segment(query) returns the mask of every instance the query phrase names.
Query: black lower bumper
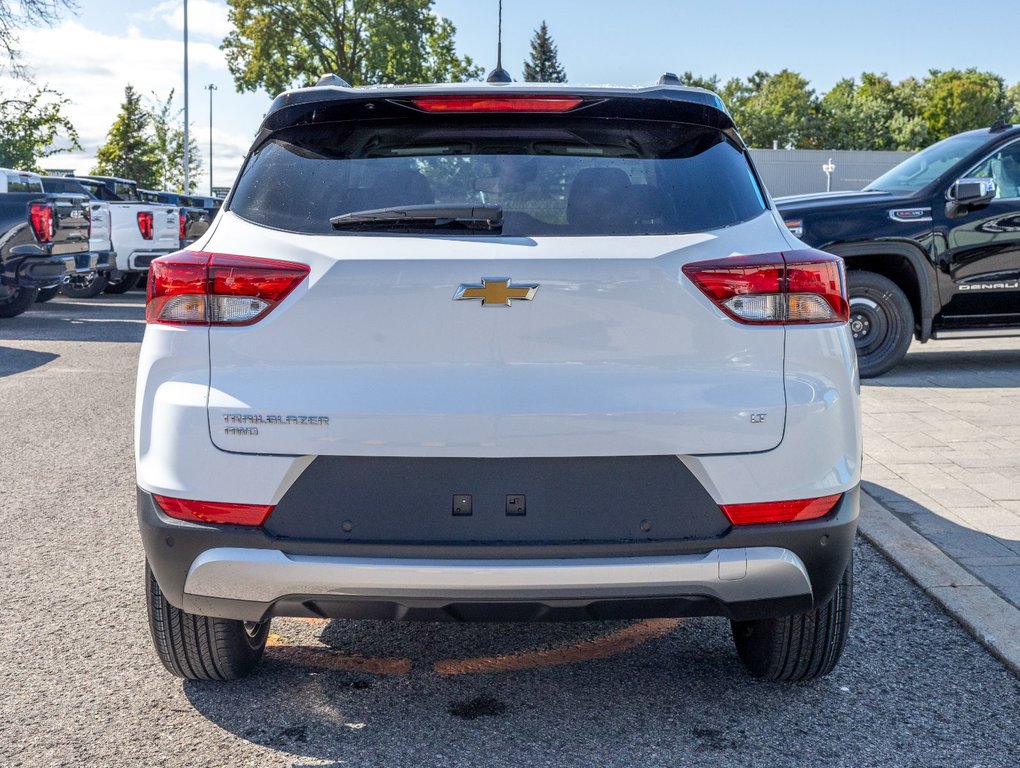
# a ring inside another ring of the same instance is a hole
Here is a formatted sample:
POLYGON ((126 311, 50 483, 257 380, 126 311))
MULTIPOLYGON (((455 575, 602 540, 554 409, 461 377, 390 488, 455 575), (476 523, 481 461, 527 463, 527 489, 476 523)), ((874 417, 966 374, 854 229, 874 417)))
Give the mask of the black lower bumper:
POLYGON ((25 288, 45 288, 59 285, 67 274, 74 274, 76 266, 76 255, 53 255, 41 257, 26 257, 16 269, 16 282, 18 287, 25 288))

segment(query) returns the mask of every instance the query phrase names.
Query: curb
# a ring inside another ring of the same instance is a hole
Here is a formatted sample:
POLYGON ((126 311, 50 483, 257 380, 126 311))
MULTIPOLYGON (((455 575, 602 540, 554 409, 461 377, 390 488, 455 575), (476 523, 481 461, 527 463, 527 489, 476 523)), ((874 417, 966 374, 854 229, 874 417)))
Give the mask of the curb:
POLYGON ((1020 675, 1020 610, 999 596, 927 539, 903 522, 871 496, 862 491, 858 529, 862 535, 961 624, 994 655, 1006 664, 1015 674, 1020 675))

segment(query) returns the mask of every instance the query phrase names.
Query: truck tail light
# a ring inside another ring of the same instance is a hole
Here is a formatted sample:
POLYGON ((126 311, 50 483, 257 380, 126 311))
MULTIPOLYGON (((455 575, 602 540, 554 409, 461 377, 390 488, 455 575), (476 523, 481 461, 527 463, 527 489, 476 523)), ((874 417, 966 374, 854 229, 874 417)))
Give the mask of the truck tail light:
POLYGON ((816 519, 826 516, 835 506, 843 494, 838 494, 822 497, 785 501, 728 505, 720 505, 721 509, 733 525, 741 525, 792 522, 816 519))
POLYGON ((183 211, 179 213, 179 239, 182 240, 186 239, 187 221, 187 216, 183 211))
POLYGON ((253 526, 262 526, 274 509, 275 505, 240 504, 236 503, 212 502, 182 499, 153 495, 154 499, 162 510, 170 517, 191 522, 253 526))
POLYGON ((154 214, 150 211, 142 211, 137 213, 137 226, 144 240, 152 240, 154 231, 154 214))
POLYGON ((846 322, 849 318, 844 264, 840 258, 820 251, 802 250, 793 252, 734 257, 689 264, 683 267, 684 274, 727 315, 741 323, 778 325, 846 322))
POLYGON ((426 112, 463 113, 474 112, 548 112, 557 113, 569 111, 583 103, 583 99, 576 96, 563 96, 520 94, 507 94, 496 97, 484 95, 468 95, 425 97, 411 99, 413 105, 426 112))
POLYGON ((310 272, 308 265, 252 257, 209 253, 186 250, 155 259, 150 266, 147 294, 146 322, 175 325, 236 326, 249 325, 263 318, 284 299, 310 272))
POLYGON ((31 203, 29 207, 29 222, 37 241, 41 243, 50 243, 55 234, 56 225, 53 208, 50 204, 42 203, 31 203))

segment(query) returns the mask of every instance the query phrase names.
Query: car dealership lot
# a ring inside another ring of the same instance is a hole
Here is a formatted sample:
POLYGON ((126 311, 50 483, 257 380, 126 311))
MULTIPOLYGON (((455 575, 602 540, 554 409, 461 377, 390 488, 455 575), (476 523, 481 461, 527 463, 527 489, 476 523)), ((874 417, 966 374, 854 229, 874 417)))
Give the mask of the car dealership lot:
MULTIPOLYGON (((89 302, 58 299, 0 325, 0 401, 4 406, 0 468, 0 680, 0 764, 289 765, 677 765, 696 760, 705 765, 1015 765, 1020 682, 866 543, 857 547, 857 602, 845 657, 834 673, 812 685, 790 686, 754 682, 740 668, 724 621, 698 620, 570 625, 478 625, 276 621, 266 662, 252 679, 232 684, 186 684, 166 674, 152 652, 142 611, 142 552, 135 523, 131 428, 135 363, 143 326, 143 296, 138 292, 89 302)), ((989 369, 1009 365, 1015 342, 953 342, 989 369)), ((866 405, 897 388, 867 385, 866 405)))

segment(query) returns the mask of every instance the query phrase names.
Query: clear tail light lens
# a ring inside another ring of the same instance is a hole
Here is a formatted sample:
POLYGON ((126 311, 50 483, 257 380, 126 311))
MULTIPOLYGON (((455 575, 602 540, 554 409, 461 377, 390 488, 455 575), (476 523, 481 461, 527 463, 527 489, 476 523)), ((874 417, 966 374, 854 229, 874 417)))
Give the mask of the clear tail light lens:
POLYGON ((846 322, 849 316, 844 263, 837 257, 820 251, 804 250, 795 252, 733 257, 689 264, 683 267, 684 274, 729 316, 742 323, 775 325, 846 322))
POLYGON ((162 510, 172 518, 193 522, 255 526, 262 526, 274 509, 276 505, 264 505, 198 501, 154 495, 154 499, 162 510))
POLYGON ((721 509, 733 525, 763 524, 802 521, 825 517, 835 506, 843 494, 837 494, 823 497, 796 500, 729 505, 720 505, 721 509))
POLYGON ((308 265, 251 257, 188 251, 183 251, 155 259, 150 266, 146 312, 147 322, 176 325, 215 325, 234 326, 249 325, 263 318, 288 295, 310 272, 308 265))
POLYGON ((44 203, 31 203, 29 207, 29 222, 37 241, 41 243, 49 243, 55 235, 56 223, 52 206, 44 203))
POLYGON ((154 231, 154 214, 150 211, 137 212, 137 226, 144 240, 152 240, 154 231))

